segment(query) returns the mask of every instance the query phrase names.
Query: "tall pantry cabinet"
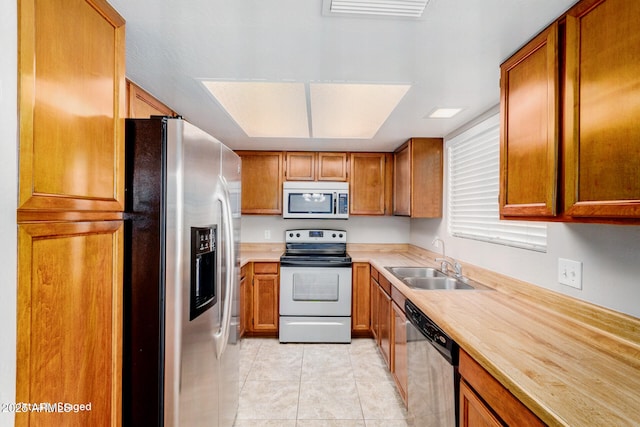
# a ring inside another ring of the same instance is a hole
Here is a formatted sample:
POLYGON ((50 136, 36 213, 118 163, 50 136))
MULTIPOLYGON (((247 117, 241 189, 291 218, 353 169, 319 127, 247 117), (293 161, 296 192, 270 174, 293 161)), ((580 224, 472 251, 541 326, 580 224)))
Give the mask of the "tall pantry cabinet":
POLYGON ((51 0, 43 2, 19 0, 19 136, 18 261, 17 356, 16 401, 21 402, 58 402, 77 405, 78 412, 25 412, 16 414, 16 425, 73 425, 112 426, 121 424, 122 269, 124 185, 125 39, 123 18, 104 0, 51 0))

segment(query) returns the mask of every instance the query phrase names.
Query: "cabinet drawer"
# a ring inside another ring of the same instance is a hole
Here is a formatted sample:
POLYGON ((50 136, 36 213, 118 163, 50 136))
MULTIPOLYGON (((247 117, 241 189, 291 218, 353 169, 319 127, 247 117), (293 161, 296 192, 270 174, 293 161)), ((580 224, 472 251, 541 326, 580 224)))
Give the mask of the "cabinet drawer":
POLYGON ((254 274, 276 274, 278 273, 279 263, 273 263, 257 262, 255 263, 254 264, 254 274))
POLYGON ((380 286, 386 293, 390 298, 391 295, 391 290, 392 286, 389 280, 384 277, 383 275, 379 275, 379 282, 380 286))
POLYGON ((371 276, 377 283, 379 280, 379 273, 375 268, 371 267, 371 276))

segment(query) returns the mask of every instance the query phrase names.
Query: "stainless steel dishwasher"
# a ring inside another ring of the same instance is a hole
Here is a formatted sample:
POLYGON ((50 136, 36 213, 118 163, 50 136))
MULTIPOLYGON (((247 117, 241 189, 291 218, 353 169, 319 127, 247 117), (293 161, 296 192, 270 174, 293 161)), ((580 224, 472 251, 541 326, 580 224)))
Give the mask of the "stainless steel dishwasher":
POLYGON ((430 319, 410 301, 406 299, 405 310, 407 318, 408 398, 408 422, 409 426, 432 427, 454 427, 459 425, 458 405, 459 383, 458 365, 459 346, 449 337, 430 319))

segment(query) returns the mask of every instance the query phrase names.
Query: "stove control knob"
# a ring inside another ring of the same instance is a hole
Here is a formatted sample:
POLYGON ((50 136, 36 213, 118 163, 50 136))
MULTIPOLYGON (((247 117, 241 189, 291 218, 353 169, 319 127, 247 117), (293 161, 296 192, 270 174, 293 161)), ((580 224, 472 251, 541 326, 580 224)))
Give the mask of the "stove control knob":
POLYGON ((293 233, 289 233, 289 237, 293 237, 293 233))
POLYGON ((340 232, 339 237, 342 238, 343 236, 342 232, 341 234, 340 232))
POLYGON ((334 232, 332 235, 333 238, 336 238, 336 234, 334 232))
POLYGON ((298 237, 300 237, 300 233, 296 233, 296 237, 300 238, 298 237))

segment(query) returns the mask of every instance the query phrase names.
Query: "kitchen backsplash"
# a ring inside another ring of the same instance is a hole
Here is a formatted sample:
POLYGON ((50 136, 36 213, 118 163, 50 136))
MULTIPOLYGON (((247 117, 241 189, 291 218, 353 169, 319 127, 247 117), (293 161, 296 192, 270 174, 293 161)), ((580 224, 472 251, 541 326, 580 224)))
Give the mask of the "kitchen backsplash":
POLYGON ((398 217, 352 216, 347 220, 322 220, 284 219, 279 216, 265 216, 243 215, 241 225, 241 243, 255 243, 259 242, 274 243, 284 242, 284 234, 286 230, 296 228, 334 228, 348 231, 348 243, 408 243, 410 238, 410 220, 405 217, 398 217))

